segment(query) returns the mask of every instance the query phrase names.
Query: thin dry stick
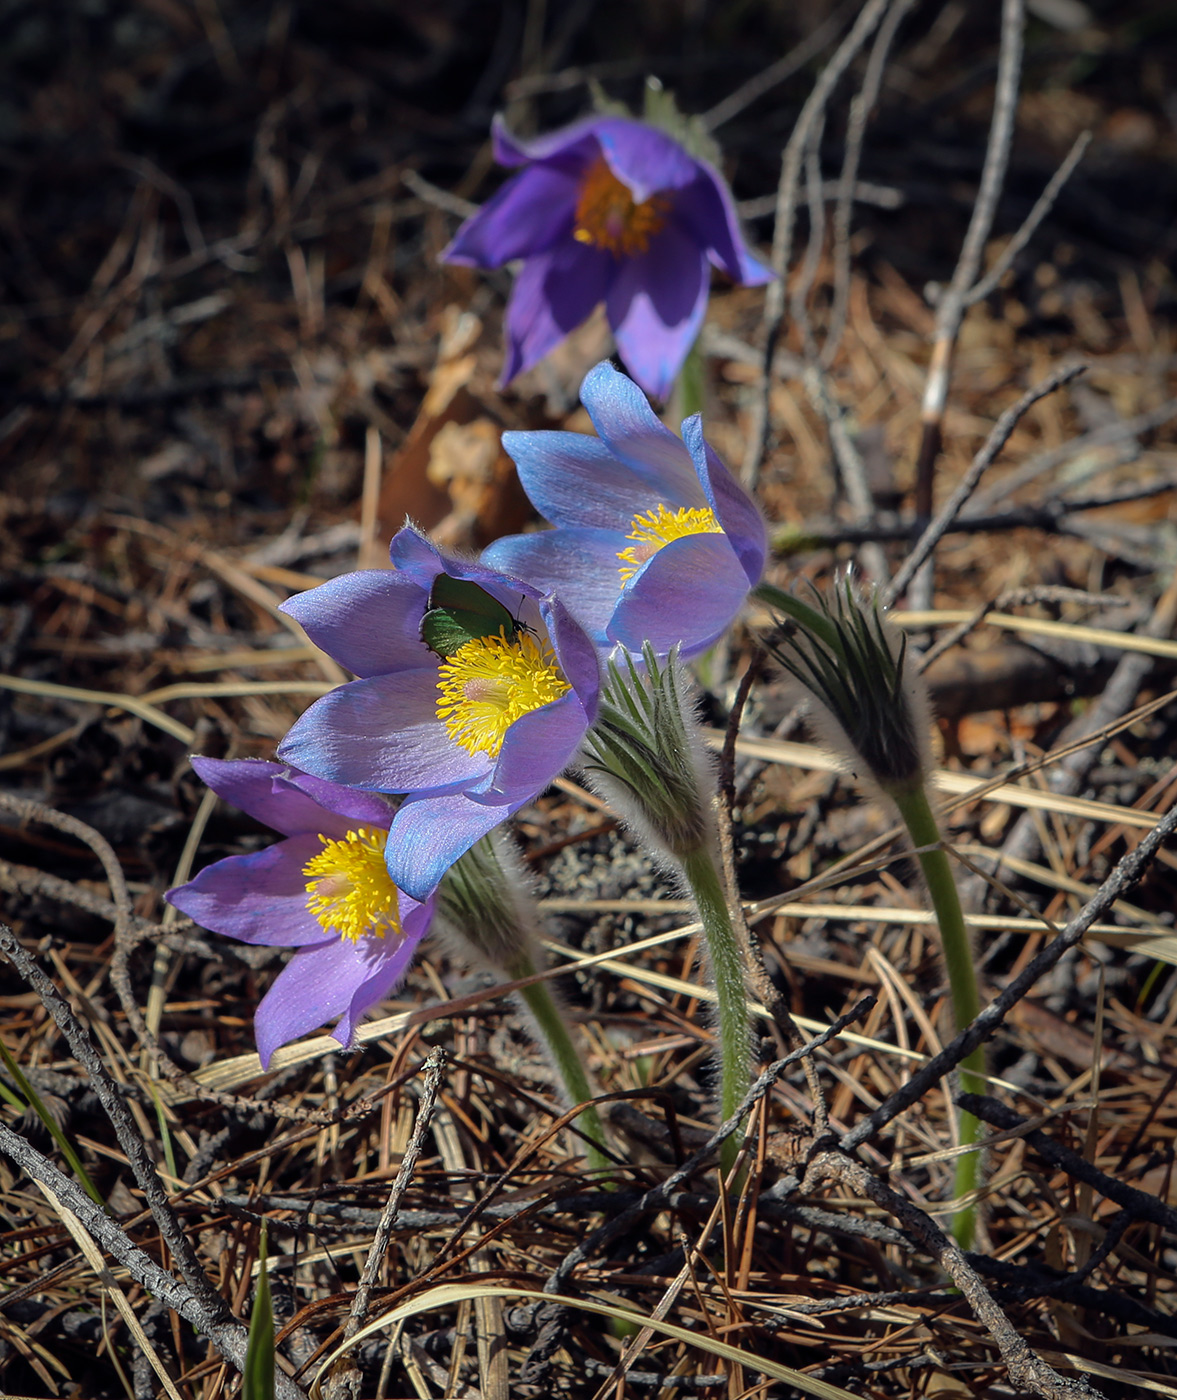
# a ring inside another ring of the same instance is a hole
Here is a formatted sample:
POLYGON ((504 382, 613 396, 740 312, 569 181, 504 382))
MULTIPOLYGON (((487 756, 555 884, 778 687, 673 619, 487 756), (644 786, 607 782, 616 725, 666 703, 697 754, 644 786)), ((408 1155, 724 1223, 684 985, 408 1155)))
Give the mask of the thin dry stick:
POLYGON ((836 1019, 825 1031, 766 1068, 731 1115, 684 1164, 663 1181, 644 1193, 637 1202, 600 1227, 566 1256, 544 1284, 544 1292, 561 1292, 576 1267, 628 1231, 649 1212, 663 1208, 675 1189, 706 1164, 721 1143, 734 1132, 751 1107, 765 1096, 785 1069, 812 1056, 816 1050, 838 1036, 848 1026, 863 1019, 874 1005, 875 997, 867 994, 848 1012, 836 1019))
POLYGON ((404 1156, 383 1211, 360 1279, 344 1333, 344 1340, 349 1340, 365 1324, 372 1291, 390 1243, 402 1200, 416 1166, 432 1121, 447 1059, 445 1049, 434 1046, 423 1064, 425 1081, 415 1122, 404 1156))
MULTIPOLYGON (((935 465, 940 449, 943 422, 951 376, 951 363, 969 292, 976 279, 1006 174, 1014 126, 1023 46, 1024 0, 1003 0, 1001 41, 993 116, 979 190, 953 277, 941 295, 936 314, 936 328, 921 410, 922 432, 916 467, 915 505, 918 518, 927 519, 932 515, 935 465)), ((931 596, 930 573, 917 592, 931 596)), ((928 606, 913 598, 913 607, 928 606)))
MULTIPOLYGON (((172 1082, 199 1099, 240 1111, 262 1111, 273 1116, 301 1122, 332 1123, 370 1111, 366 1101, 351 1104, 345 1110, 333 1112, 290 1108, 206 1088, 169 1058, 148 1027, 132 992, 128 964, 129 953, 143 940, 159 940, 166 931, 163 926, 145 924, 134 917, 123 870, 112 847, 100 833, 80 820, 39 804, 0 791, 0 805, 18 814, 23 820, 40 822, 77 837, 93 851, 102 865, 112 892, 113 905, 87 902, 73 895, 69 901, 111 919, 114 924, 115 946, 109 977, 131 1026, 155 1066, 172 1082)), ((45 886, 54 897, 66 897, 61 881, 45 886)))
POLYGON ((965 307, 972 306, 994 291, 1020 251, 1027 245, 1040 224, 1052 208, 1062 189, 1081 160, 1093 138, 1090 130, 1082 132, 1035 204, 1024 222, 1004 249, 988 273, 976 283, 966 295, 965 307))
POLYGON ((977 486, 982 476, 1001 451, 1019 421, 1034 404, 1085 372, 1086 366, 1078 363, 1056 371, 1024 394, 1021 399, 1002 414, 961 481, 917 542, 899 572, 883 592, 882 599, 884 605, 889 606, 902 596, 944 535, 948 531, 977 486))
POLYGON ((1120 898, 1141 879, 1161 845, 1177 831, 1177 807, 1173 808, 1141 841, 1137 847, 1122 858, 1090 900, 1063 929, 1059 936, 1031 961, 990 1004, 984 1007, 972 1024, 916 1072, 899 1089, 840 1138, 837 1146, 848 1153, 878 1134, 889 1123, 917 1101, 996 1031, 1014 1006, 1026 996, 1038 980, 1049 971, 1120 898))
POLYGON ((829 17, 795 48, 743 84, 734 92, 699 117, 698 121, 705 131, 712 132, 764 95, 807 65, 831 41, 857 8, 858 0, 850 0, 829 17))
POLYGON ((834 215, 834 292, 827 333, 821 351, 820 362, 823 369, 828 369, 836 354, 844 332, 848 310, 850 282, 850 231, 857 178, 868 120, 878 98, 886 65, 898 27, 914 5, 915 0, 895 0, 880 26, 873 45, 861 87, 850 105, 845 150, 834 215))
MULTIPOLYGON (((434 1047, 423 1064, 425 1081, 413 1130, 388 1198, 380 1215, 344 1329, 342 1341, 347 1342, 361 1330, 367 1319, 372 1293, 389 1248, 403 1197, 413 1174, 432 1120, 446 1062, 446 1053, 442 1047, 434 1047)), ((347 1396, 359 1397, 362 1378, 354 1353, 349 1352, 337 1361, 323 1383, 327 1400, 343 1400, 347 1396)))
POLYGON ((822 1178, 834 1179, 888 1211, 948 1274, 997 1345, 1014 1386, 1032 1390, 1045 1400, 1092 1400, 1100 1394, 1084 1382, 1067 1381, 1035 1353, 1010 1322, 954 1240, 910 1200, 888 1187, 862 1164, 838 1151, 821 1153, 811 1162, 802 1190, 810 1191, 822 1178))
POLYGON ((1114 445, 1163 425, 1177 417, 1177 398, 1171 398, 1156 407, 1129 418, 1106 424, 1054 448, 1039 454, 980 493, 972 505, 969 516, 990 511, 1007 497, 1044 474, 1096 448, 1114 445))
MULTIPOLYGON (((0 1150, 30 1177, 44 1184, 64 1207, 79 1220, 96 1243, 129 1272, 146 1291, 210 1338, 219 1353, 239 1371, 243 1371, 248 1340, 247 1328, 235 1319, 225 1317, 224 1300, 217 1295, 221 1308, 210 1312, 186 1285, 165 1270, 130 1240, 120 1226, 68 1178, 22 1137, 0 1121, 0 1150)), ((305 1392, 280 1369, 275 1376, 277 1400, 306 1400, 305 1392)))
POLYGON ((35 992, 67 1040, 74 1058, 82 1065, 110 1121, 163 1238, 174 1257, 186 1284, 205 1310, 216 1318, 230 1316, 229 1304, 212 1285, 174 1211, 147 1148, 120 1091, 89 1036, 60 991, 7 926, 0 923, 0 949, 35 992))
POLYGON ((802 162, 814 127, 822 117, 836 84, 868 39, 887 9, 890 0, 867 0, 852 28, 818 78, 783 152, 774 228, 772 264, 777 280, 769 285, 766 296, 760 384, 742 474, 745 484, 756 485, 767 445, 770 419, 769 403, 774 356, 785 315, 787 271, 791 255, 802 162))
MULTIPOLYGON (((1103 692, 1091 707, 1078 715, 1064 731, 1059 746, 1070 749, 1066 754, 1048 754, 1051 767, 1047 780, 1051 792, 1064 796, 1076 795, 1100 756, 1100 747, 1089 741, 1120 719, 1132 706, 1144 682, 1156 664, 1155 658, 1145 653, 1128 652, 1121 656, 1103 692)), ((998 871, 1005 860, 1032 860, 1041 846, 1039 822, 1024 812, 1017 820, 1003 842, 992 869, 998 871)), ((1177 621, 1177 575, 1177 570, 1142 631, 1145 636, 1162 639, 1170 636, 1177 621)), ((973 877, 962 884, 962 896, 967 902, 965 907, 979 907, 983 896, 980 882, 973 877)))

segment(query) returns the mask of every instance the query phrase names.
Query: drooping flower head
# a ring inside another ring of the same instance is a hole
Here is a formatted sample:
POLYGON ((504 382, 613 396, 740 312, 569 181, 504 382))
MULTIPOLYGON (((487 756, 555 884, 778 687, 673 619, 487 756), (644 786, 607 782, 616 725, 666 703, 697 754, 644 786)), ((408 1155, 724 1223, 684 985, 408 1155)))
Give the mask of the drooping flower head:
POLYGON ((460 855, 545 788, 572 761, 596 712, 600 670, 593 644, 562 603, 541 589, 478 563, 443 556, 427 538, 407 525, 391 543, 392 571, 363 571, 342 576, 289 599, 282 607, 301 623, 315 643, 359 677, 321 698, 296 722, 279 748, 279 757, 330 781, 371 791, 406 794, 392 824, 387 851, 389 873, 398 887, 423 900, 460 855))
POLYGON ((524 167, 461 227, 442 257, 453 263, 491 268, 523 258, 506 316, 507 354, 503 382, 535 364, 603 302, 621 355, 634 378, 649 394, 665 399, 701 327, 707 303, 711 263, 745 286, 770 282, 773 274, 753 257, 743 240, 730 190, 717 171, 665 132, 643 122, 619 116, 595 116, 530 142, 515 137, 497 117, 493 133, 495 159, 504 167, 524 167))
POLYGON ((219 796, 282 834, 284 839, 259 852, 223 859, 201 871, 191 882, 167 892, 167 900, 203 927, 247 943, 296 949, 259 1005, 255 1017, 255 1042, 264 1068, 277 1048, 339 1017, 334 1035, 341 1045, 349 1046, 366 1011, 392 992, 403 977, 434 915, 434 898, 420 902, 398 889, 388 874, 384 850, 394 810, 382 797, 329 783, 279 763, 256 760, 226 761, 194 756, 191 766, 219 796))
POLYGON ((587 374, 580 393, 599 436, 560 431, 508 432, 503 445, 516 462, 522 484, 537 511, 555 526, 554 530, 502 538, 484 551, 484 561, 561 595, 600 648, 618 644, 637 657, 647 641, 660 656, 678 646, 684 657, 699 652, 724 633, 763 571, 767 550, 766 528, 756 506, 703 437, 699 415, 684 420, 681 441, 659 421, 636 384, 604 362, 587 374))

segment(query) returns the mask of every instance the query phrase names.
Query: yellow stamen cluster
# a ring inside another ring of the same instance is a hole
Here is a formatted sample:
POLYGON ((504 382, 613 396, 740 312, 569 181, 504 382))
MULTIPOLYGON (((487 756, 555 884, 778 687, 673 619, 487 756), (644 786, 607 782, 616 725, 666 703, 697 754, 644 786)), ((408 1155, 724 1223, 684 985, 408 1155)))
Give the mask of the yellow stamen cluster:
POLYGON ((617 557, 621 564, 620 575, 623 582, 632 577, 643 564, 667 543, 686 536, 704 533, 724 533, 711 508, 681 508, 673 512, 660 502, 653 510, 635 516, 631 523, 631 530, 626 537, 639 543, 618 553, 617 557))
POLYGON ((450 739, 472 754, 483 752, 497 759, 509 726, 524 715, 560 698, 571 689, 550 650, 527 631, 509 638, 503 630, 497 636, 470 639, 439 666, 437 716, 444 721, 450 739))
POLYGON ((609 251, 616 257, 631 257, 647 251, 651 238, 663 228, 671 203, 665 196, 655 195, 641 202, 635 202, 632 193, 614 174, 603 157, 598 157, 583 176, 575 213, 574 237, 577 241, 609 251))
POLYGON ((384 852, 388 831, 379 827, 361 826, 349 831, 344 839, 331 839, 321 834, 324 849, 304 865, 303 874, 308 877, 306 907, 327 932, 333 932, 355 944, 365 935, 383 939, 390 934, 397 940, 402 936, 397 888, 388 874, 384 852))

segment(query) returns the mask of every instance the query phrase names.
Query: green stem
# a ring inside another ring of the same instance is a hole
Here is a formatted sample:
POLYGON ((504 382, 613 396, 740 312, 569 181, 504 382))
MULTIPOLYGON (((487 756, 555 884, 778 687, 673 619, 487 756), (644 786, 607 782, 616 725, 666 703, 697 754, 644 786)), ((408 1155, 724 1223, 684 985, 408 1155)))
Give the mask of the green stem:
POLYGON ((791 618, 820 640, 839 658, 845 655, 839 631, 826 614, 804 603, 793 595, 762 581, 751 592, 751 596, 791 618))
MULTIPOLYGON (((747 1093, 751 1082, 749 1019, 741 953, 722 882, 710 849, 701 845, 688 855, 680 856, 683 873, 695 902, 706 939, 716 987, 720 1052, 720 1122, 726 1121, 735 1111, 747 1093)), ((727 1138, 720 1146, 720 1163, 725 1176, 729 1174, 739 1150, 743 1132, 737 1131, 727 1138)))
MULTIPOLYGON (((522 989, 519 993, 530 1011, 555 1063, 568 1096, 574 1104, 586 1103, 595 1096, 566 1022, 546 982, 536 982, 522 989)), ((582 1110, 575 1123, 585 1137, 586 1153, 590 1167, 597 1170, 613 1169, 614 1163, 604 1150, 606 1143, 604 1131, 595 1107, 590 1106, 582 1110)), ((534 975, 536 970, 530 959, 522 958, 510 970, 511 976, 520 979, 534 975)))
MULTIPOLYGON (((917 782, 907 786, 889 788, 888 793, 896 805, 916 847, 932 847, 918 856, 938 921, 957 1033, 966 1028, 979 1014, 980 1002, 968 932, 949 858, 939 844, 941 835, 924 787, 917 782)), ((977 1188, 981 1153, 972 1150, 957 1158, 955 1193, 959 1199, 977 1188)), ((980 1046, 962 1061, 960 1079, 962 1088, 969 1093, 984 1093, 984 1052, 980 1046)), ((971 1247, 975 1224, 975 1207, 971 1205, 959 1210, 953 1220, 953 1234, 963 1250, 971 1247)), ((958 1122, 960 1145, 967 1146, 978 1141, 980 1125, 974 1115, 961 1111, 958 1122)))
POLYGON ((697 339, 689 351, 676 380, 668 409, 674 431, 679 431, 678 425, 687 418, 704 410, 705 386, 705 373, 702 353, 697 339))

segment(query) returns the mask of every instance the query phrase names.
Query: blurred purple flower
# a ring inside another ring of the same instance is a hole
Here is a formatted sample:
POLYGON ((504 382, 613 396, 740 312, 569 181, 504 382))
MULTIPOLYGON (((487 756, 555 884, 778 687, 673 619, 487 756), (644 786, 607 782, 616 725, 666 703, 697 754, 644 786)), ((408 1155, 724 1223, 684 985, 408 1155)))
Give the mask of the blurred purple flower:
POLYGON ((535 364, 603 302, 620 353, 635 380, 651 395, 666 399, 702 324, 709 291, 709 263, 719 267, 736 283, 760 286, 774 275, 747 250, 729 188, 713 166, 693 156, 666 132, 630 118, 597 115, 530 142, 517 139, 497 117, 493 132, 495 158, 501 166, 525 166, 461 227, 442 257, 453 263, 490 268, 523 258, 506 315, 507 355, 503 383, 535 364))
POLYGON ((598 707, 599 665, 593 644, 560 601, 482 564, 443 556, 427 538, 408 525, 393 538, 390 553, 394 571, 370 570, 344 575, 291 598, 281 606, 302 624, 314 642, 359 677, 316 701, 292 728, 279 748, 279 757, 327 779, 370 791, 407 794, 392 823, 387 853, 389 873, 399 888, 423 900, 462 853, 538 794, 573 760, 598 707), (474 583, 510 613, 510 626, 475 637, 442 658, 420 639, 436 579, 443 574, 474 583))
POLYGON ((202 870, 191 882, 167 892, 167 900, 203 927, 247 943, 297 949, 255 1011, 255 1037, 263 1068, 277 1048, 339 1017, 333 1036, 347 1047, 366 1011, 392 992, 402 979, 435 913, 433 897, 421 903, 396 888, 388 874, 383 850, 394 809, 381 797, 324 781, 281 764, 256 760, 224 761, 197 756, 191 759, 194 770, 219 796, 279 832, 286 838, 256 853, 225 858, 202 870))
POLYGON ((663 656, 677 645, 686 656, 706 648, 724 632, 763 573, 767 550, 766 529, 757 507, 704 439, 699 415, 684 420, 681 441, 658 420, 638 387, 605 362, 586 375, 580 394, 599 436, 557 431, 507 432, 502 443, 516 463, 521 481, 534 506, 556 529, 500 539, 483 552, 484 563, 523 577, 562 597, 599 647, 621 646, 637 655, 647 640, 663 656))

